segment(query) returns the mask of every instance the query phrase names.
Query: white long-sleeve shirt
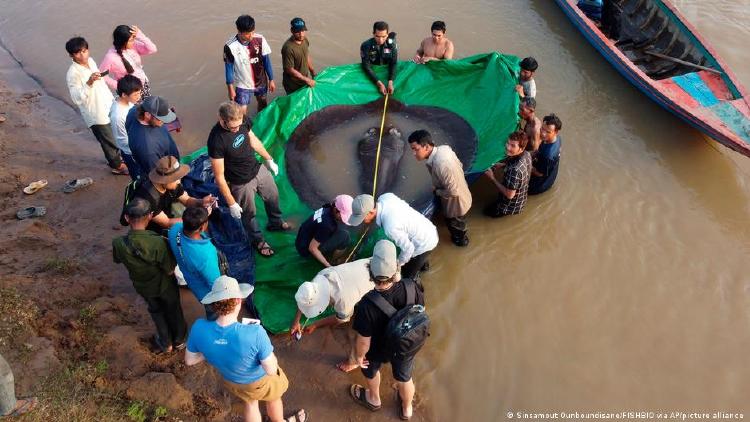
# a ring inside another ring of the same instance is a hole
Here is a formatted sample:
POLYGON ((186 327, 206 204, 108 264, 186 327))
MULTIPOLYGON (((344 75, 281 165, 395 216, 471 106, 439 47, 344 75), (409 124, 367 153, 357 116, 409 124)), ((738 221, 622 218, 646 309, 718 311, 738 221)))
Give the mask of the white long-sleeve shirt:
POLYGON ((398 260, 400 265, 404 265, 413 257, 434 249, 438 243, 438 235, 436 226, 432 224, 430 220, 414 209, 407 203, 392 193, 384 193, 378 199, 376 207, 377 211, 376 224, 384 229, 386 236, 401 250, 398 260))
POLYGON ((77 63, 73 62, 69 68, 66 76, 66 80, 72 102, 78 107, 85 122, 88 127, 95 125, 110 125, 109 113, 114 97, 104 81, 100 79, 96 81, 90 87, 87 83, 92 73, 98 71, 95 61, 89 57, 88 66, 84 66, 77 63))

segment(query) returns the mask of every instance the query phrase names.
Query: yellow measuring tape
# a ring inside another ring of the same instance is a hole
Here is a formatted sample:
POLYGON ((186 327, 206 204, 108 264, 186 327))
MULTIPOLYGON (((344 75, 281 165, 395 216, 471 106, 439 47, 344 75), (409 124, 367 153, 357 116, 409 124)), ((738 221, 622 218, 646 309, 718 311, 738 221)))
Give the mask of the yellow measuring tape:
MULTIPOLYGON (((380 130, 377 148, 375 168, 373 178, 374 178, 372 195, 374 200, 377 189, 378 174, 380 154, 386 114, 389 96, 390 95, 386 94, 384 104, 381 120, 380 130)), ((365 237, 369 230, 369 225, 365 230, 353 249, 346 258, 345 263, 350 261, 351 258, 355 252, 359 247, 362 241, 365 237)))

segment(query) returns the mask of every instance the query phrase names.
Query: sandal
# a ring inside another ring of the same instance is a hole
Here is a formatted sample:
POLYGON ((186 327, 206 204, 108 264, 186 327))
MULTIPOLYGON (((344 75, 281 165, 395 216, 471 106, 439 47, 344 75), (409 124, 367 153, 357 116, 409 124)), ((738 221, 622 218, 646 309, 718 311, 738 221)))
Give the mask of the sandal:
POLYGON ((75 191, 83 188, 92 184, 93 183, 93 179, 89 177, 78 179, 74 179, 67 181, 63 188, 63 192, 67 193, 71 193, 75 191))
POLYGON ((261 256, 269 258, 273 256, 276 253, 266 241, 262 241, 256 245, 256 248, 258 252, 261 256))
POLYGON ((27 413, 36 407, 38 401, 36 397, 30 397, 23 399, 18 399, 15 407, 11 413, 4 416, 9 417, 17 417, 27 413))
POLYGON ((358 384, 352 384, 349 391, 352 398, 355 402, 361 405, 369 410, 373 412, 377 411, 381 409, 382 405, 374 405, 367 400, 366 395, 366 388, 358 384))
POLYGON ((289 416, 287 416, 283 419, 287 422, 308 422, 310 419, 308 415, 304 409, 299 409, 289 416))
POLYGON ((111 173, 114 175, 129 175, 129 171, 127 167, 123 162, 119 167, 115 169, 111 169, 111 173))
POLYGON ((46 207, 40 206, 32 206, 20 210, 16 213, 16 217, 20 220, 44 216, 46 213, 46 207))
POLYGON ((47 186, 48 182, 45 178, 41 180, 37 181, 31 183, 26 187, 22 190, 25 194, 30 195, 35 193, 41 189, 47 186))
POLYGON ((398 408, 398 414, 400 419, 403 420, 410 420, 413 415, 414 410, 413 409, 413 401, 412 404, 412 415, 410 416, 406 416, 403 409, 403 402, 400 396, 398 389, 396 389, 396 400, 398 408))
POLYGON ((284 221, 280 226, 275 226, 267 225, 266 229, 269 231, 288 231, 293 229, 293 226, 287 222, 284 221))

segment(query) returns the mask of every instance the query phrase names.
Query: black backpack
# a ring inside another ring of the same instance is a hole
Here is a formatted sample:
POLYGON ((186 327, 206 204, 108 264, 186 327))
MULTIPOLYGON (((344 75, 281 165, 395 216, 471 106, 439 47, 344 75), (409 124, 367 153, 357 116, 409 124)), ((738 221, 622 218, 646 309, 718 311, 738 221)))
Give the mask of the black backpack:
MULTIPOLYGON (((132 181, 127 185, 125 189, 120 220, 120 224, 123 226, 127 226, 129 225, 125 218, 126 209, 129 203, 133 198, 136 191, 140 186, 143 182, 141 178, 137 178, 136 180, 132 181)), ((150 201, 152 208, 158 201, 160 196, 159 193, 151 182, 149 189, 149 193, 151 197, 150 201)))
POLYGON ((413 357, 421 349, 429 335, 430 320, 425 310, 424 306, 415 304, 418 287, 414 281, 409 279, 402 279, 406 291, 407 299, 406 306, 399 310, 394 307, 380 294, 374 290, 364 296, 390 318, 385 332, 385 345, 389 354, 394 357, 401 358, 413 357))

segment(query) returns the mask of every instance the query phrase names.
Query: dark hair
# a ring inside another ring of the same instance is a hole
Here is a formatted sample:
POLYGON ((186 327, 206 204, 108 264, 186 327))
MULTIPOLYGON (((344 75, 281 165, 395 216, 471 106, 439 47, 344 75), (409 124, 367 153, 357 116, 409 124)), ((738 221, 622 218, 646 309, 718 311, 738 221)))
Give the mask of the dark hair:
POLYGON ((217 314, 218 316, 222 316, 230 314, 235 308, 237 306, 237 302, 242 300, 237 298, 231 298, 211 303, 210 306, 213 312, 217 314))
POLYGON ((182 215, 183 227, 185 233, 192 233, 200 229, 200 228, 208 219, 208 211, 202 205, 197 207, 189 207, 184 211, 182 215))
POLYGON ((113 32, 113 45, 116 51, 122 60, 127 73, 132 74, 134 70, 130 63, 124 58, 122 51, 127 44, 131 36, 131 27, 127 25, 118 25, 113 32))
POLYGON ((519 147, 523 150, 525 150, 528 143, 528 137, 526 133, 522 131, 515 131, 509 135, 508 139, 509 143, 511 141, 516 141, 519 143, 519 147))
POLYGON ((417 143, 421 146, 429 145, 434 146, 434 143, 429 132, 423 129, 412 132, 409 136, 408 141, 411 145, 411 143, 417 143))
POLYGON ((236 19, 235 24, 238 32, 242 33, 246 32, 250 32, 255 30, 255 21, 253 17, 249 15, 241 15, 236 19))
POLYGON ((134 93, 143 89, 143 85, 141 81, 138 77, 131 75, 126 75, 117 82, 117 87, 116 91, 118 96, 124 95, 130 95, 134 93))
POLYGON ((526 57, 521 61, 520 65, 521 69, 533 72, 537 70, 538 68, 538 63, 535 58, 531 57, 526 57))
POLYGON ((139 197, 135 197, 128 202, 125 210, 125 214, 131 221, 135 221, 145 217, 149 215, 152 211, 150 202, 146 199, 139 197))
POLYGON ((438 30, 443 32, 444 34, 446 31, 446 26, 445 22, 441 21, 436 21, 434 22, 433 22, 431 27, 431 31, 438 30))
POLYGON ((553 113, 543 118, 543 124, 546 125, 554 125, 556 129, 556 131, 558 131, 562 129, 562 122, 560 118, 553 113))
POLYGON ((537 105, 536 100, 532 97, 524 97, 521 101, 521 106, 535 110, 537 105))
POLYGON ((370 279, 375 285, 380 286, 395 282, 397 281, 400 275, 398 271, 391 277, 379 276, 375 276, 372 272, 370 265, 370 263, 367 263, 366 266, 368 270, 369 276, 370 274, 370 279))
POLYGON ((65 45, 66 51, 71 55, 75 54, 83 50, 89 48, 87 41, 82 37, 75 37, 68 40, 65 45))
POLYGON ((136 116, 139 120, 143 120, 145 117, 146 110, 144 108, 142 103, 140 104, 135 106, 136 110, 136 116))
POLYGON ((373 33, 377 32, 378 31, 388 31, 389 27, 387 23, 383 21, 376 21, 373 25, 373 33))

